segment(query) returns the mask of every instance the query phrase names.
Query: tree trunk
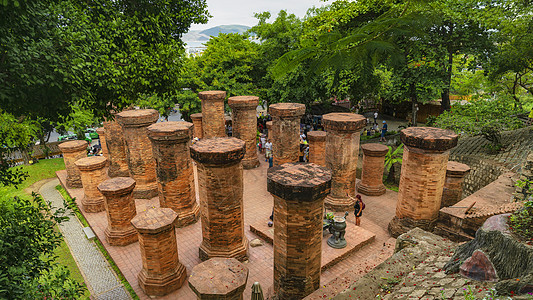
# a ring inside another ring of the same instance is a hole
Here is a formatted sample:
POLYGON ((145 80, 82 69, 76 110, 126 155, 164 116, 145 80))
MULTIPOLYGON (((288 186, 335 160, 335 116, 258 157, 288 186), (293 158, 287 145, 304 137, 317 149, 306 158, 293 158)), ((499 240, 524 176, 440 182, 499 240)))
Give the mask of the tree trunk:
POLYGON ((448 66, 446 67, 445 78, 445 86, 441 94, 441 112, 448 111, 450 111, 451 107, 450 96, 450 91, 452 74, 453 68, 452 70, 453 60, 453 53, 450 49, 448 52, 448 66))
POLYGON ((414 83, 411 83, 410 86, 410 98, 412 106, 412 126, 417 126, 417 117, 418 107, 416 91, 416 87, 414 83))

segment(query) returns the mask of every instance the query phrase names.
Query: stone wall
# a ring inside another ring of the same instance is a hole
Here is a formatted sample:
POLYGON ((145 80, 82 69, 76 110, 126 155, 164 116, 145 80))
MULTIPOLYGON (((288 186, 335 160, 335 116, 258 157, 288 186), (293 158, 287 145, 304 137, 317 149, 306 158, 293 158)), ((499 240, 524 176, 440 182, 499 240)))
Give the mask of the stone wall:
POLYGON ((467 155, 450 155, 450 160, 459 162, 468 165, 471 169, 470 173, 465 176, 463 186, 463 199, 479 190, 494 181, 505 172, 509 170, 500 163, 486 158, 479 158, 475 156, 467 155))

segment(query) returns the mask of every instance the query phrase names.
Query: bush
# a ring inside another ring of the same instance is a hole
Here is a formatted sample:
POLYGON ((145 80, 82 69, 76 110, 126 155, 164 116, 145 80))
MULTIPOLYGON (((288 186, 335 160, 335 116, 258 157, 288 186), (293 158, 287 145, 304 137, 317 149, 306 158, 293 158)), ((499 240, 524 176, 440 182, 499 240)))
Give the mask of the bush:
POLYGON ((512 231, 524 239, 531 245, 533 241, 533 201, 529 201, 525 202, 524 208, 521 209, 509 216, 509 221, 508 223, 511 230, 512 231))

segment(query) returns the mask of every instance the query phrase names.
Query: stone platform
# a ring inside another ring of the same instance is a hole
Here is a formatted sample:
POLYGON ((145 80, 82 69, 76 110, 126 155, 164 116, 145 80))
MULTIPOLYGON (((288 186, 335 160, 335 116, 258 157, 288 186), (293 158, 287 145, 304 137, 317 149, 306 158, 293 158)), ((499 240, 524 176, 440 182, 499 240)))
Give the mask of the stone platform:
MULTIPOLYGON (((328 233, 324 235, 322 242, 322 264, 321 269, 323 271, 331 267, 364 246, 373 242, 375 238, 375 234, 352 223, 348 222, 347 223, 345 238, 348 243, 346 248, 340 249, 334 249, 327 245, 327 240, 331 235, 328 233)), ((274 227, 268 227, 267 223, 270 219, 265 219, 265 221, 252 224, 250 224, 250 231, 254 233, 269 244, 273 244, 274 227)))

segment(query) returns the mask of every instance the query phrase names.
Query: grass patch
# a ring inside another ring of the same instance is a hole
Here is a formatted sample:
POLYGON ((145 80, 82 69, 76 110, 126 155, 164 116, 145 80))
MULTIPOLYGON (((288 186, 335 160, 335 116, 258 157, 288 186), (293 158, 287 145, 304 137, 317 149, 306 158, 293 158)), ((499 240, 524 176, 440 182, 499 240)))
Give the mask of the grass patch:
POLYGON ((26 165, 14 167, 14 169, 23 171, 28 173, 28 178, 24 181, 16 188, 12 186, 4 186, 0 187, 0 194, 3 199, 7 199, 12 198, 15 196, 20 197, 24 197, 31 200, 31 193, 27 193, 23 191, 35 183, 44 179, 52 178, 56 177, 55 172, 61 170, 65 169, 64 161, 63 158, 56 158, 54 159, 47 159, 41 160, 37 163, 32 165, 26 165))
MULTIPOLYGON (((97 238, 94 241, 99 249, 111 266, 118 276, 119 279, 126 289, 130 294, 132 298, 137 300, 139 298, 133 289, 111 257, 102 244, 97 238)), ((83 225, 84 226, 89 227, 89 224, 79 209, 75 201, 69 196, 67 192, 62 186, 59 185, 55 187, 68 204, 70 209, 72 209, 75 214, 83 225)))
POLYGON ((399 186, 394 183, 391 183, 385 180, 384 179, 383 183, 387 189, 397 192, 399 191, 399 186))

